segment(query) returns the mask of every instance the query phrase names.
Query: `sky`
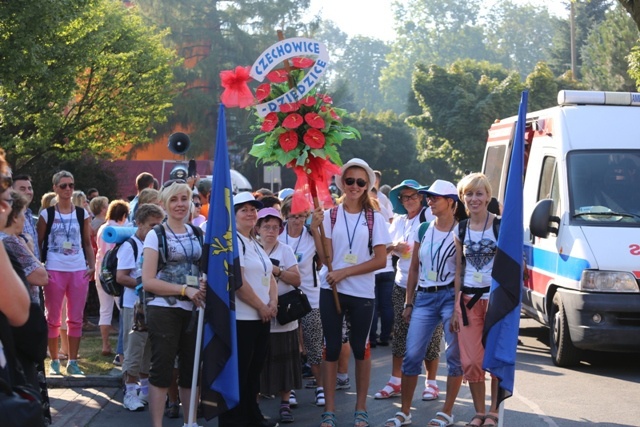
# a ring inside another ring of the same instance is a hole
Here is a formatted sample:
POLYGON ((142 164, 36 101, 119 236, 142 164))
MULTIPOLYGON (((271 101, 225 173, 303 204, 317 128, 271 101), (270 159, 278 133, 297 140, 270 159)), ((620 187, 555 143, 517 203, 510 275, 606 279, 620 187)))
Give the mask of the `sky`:
MULTIPOLYGON (((311 0, 311 13, 320 12, 323 18, 334 21, 340 29, 350 36, 361 35, 378 38, 387 41, 393 40, 395 36, 393 29, 393 21, 391 9, 392 0, 311 0)), ((556 0, 512 0, 518 4, 528 4, 541 5, 549 8, 550 12, 562 17, 568 16, 568 12, 563 7, 563 2, 556 0)), ((490 0, 484 0, 487 5, 494 3, 490 0)))

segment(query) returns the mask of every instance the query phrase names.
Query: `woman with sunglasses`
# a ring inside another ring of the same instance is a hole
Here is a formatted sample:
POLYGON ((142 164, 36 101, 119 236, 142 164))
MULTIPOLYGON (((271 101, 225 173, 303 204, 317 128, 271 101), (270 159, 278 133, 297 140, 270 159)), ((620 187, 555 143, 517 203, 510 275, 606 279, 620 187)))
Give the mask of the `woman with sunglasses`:
POLYGON ((437 326, 442 323, 444 328, 448 374, 447 379, 446 399, 442 409, 427 425, 441 427, 453 425, 452 411, 462 380, 462 371, 457 340, 457 336, 450 327, 455 302, 454 281, 456 266, 456 252, 453 231, 457 223, 455 215, 458 199, 456 187, 448 181, 437 180, 426 190, 420 188, 419 192, 427 194, 427 201, 435 220, 422 226, 414 236, 413 251, 408 273, 405 306, 402 319, 409 324, 406 341, 406 352, 402 365, 402 388, 401 409, 385 423, 385 427, 396 427, 411 424, 411 405, 418 378, 422 371, 422 365, 427 347, 437 326))
POLYGON ((351 327, 349 339, 356 362, 356 401, 354 419, 354 427, 369 426, 366 399, 370 381, 371 361, 367 346, 373 315, 375 295, 375 271, 385 266, 387 257, 386 246, 391 243, 387 223, 379 212, 375 211, 369 193, 375 183, 375 173, 364 160, 354 158, 342 166, 340 175, 336 179, 336 184, 343 193, 343 204, 324 213, 320 208, 314 211, 314 226, 322 221, 326 236, 324 244, 317 248, 321 258, 327 260, 333 268, 322 280, 320 295, 320 311, 326 346, 326 353, 323 365, 323 378, 325 389, 325 411, 322 415, 321 427, 335 427, 337 421, 335 415, 335 393, 338 363, 342 342, 342 329, 344 316, 349 316, 351 327), (336 289, 341 309, 340 313, 334 301, 332 289, 336 289))
POLYGON ((458 226, 454 231, 457 252, 456 289, 456 312, 451 322, 452 327, 458 334, 460 346, 460 353, 465 380, 468 381, 476 413, 467 426, 498 426, 498 414, 497 403, 498 381, 492 374, 491 379, 491 399, 489 413, 486 412, 485 393, 485 372, 482 368, 484 353, 482 337, 486 312, 488 307, 493 263, 497 248, 497 236, 494 232, 494 221, 498 221, 496 215, 488 212, 488 206, 492 198, 492 189, 488 179, 483 173, 475 173, 465 176, 458 184, 458 194, 464 201, 469 217, 466 224, 466 229, 462 242, 458 226))
POLYGON ((85 375, 76 363, 82 332, 84 308, 88 291, 88 285, 95 272, 95 258, 91 242, 90 214, 84 208, 77 208, 72 202, 72 195, 75 187, 73 175, 67 171, 60 171, 53 176, 53 187, 57 201, 56 205, 42 211, 37 224, 38 238, 41 255, 46 261, 45 266, 49 275, 49 283, 44 289, 46 313, 49 330, 49 351, 51 358, 50 373, 60 375, 60 361, 58 357, 58 339, 60 332, 62 306, 65 296, 67 303, 67 332, 69 344, 69 352, 66 372, 70 375, 85 375))
POLYGON ((315 387, 315 405, 324 407, 325 399, 321 368, 323 345, 323 332, 320 318, 319 299, 320 292, 318 271, 322 265, 316 251, 316 246, 321 245, 320 236, 317 232, 317 224, 307 229, 304 223, 309 216, 309 211, 295 214, 291 213, 292 197, 288 197, 283 200, 282 207, 282 214, 287 220, 284 230, 279 237, 280 242, 287 244, 292 248, 297 259, 302 282, 300 287, 309 300, 312 311, 300 319, 303 347, 306 353, 307 360, 315 379, 306 385, 307 388, 315 387))
MULTIPOLYGON (((281 423, 290 423, 294 421, 290 405, 290 390, 301 388, 302 383, 300 366, 298 330, 298 320, 284 324, 280 324, 277 319, 271 319, 269 345, 265 363, 261 376, 261 385, 260 389, 262 394, 280 396, 281 401, 279 413, 281 423)), ((263 248, 273 266, 273 275, 276 280, 278 288, 278 295, 282 295, 300 286, 301 280, 298 262, 292 248, 288 245, 280 242, 278 236, 283 228, 283 222, 280 212, 274 208, 263 208, 258 213, 258 219, 256 229, 263 248)))
POLYGON ((167 217, 166 221, 156 227, 162 227, 161 232, 151 231, 147 233, 144 243, 142 270, 142 281, 145 292, 153 297, 147 302, 147 314, 148 338, 151 344, 151 365, 149 375, 149 409, 153 427, 162 427, 164 404, 171 381, 174 364, 177 355, 179 362, 179 394, 184 409, 183 416, 186 426, 191 412, 196 409, 189 406, 196 344, 196 329, 192 323, 195 307, 203 307, 206 289, 206 283, 200 279, 198 264, 202 254, 199 235, 200 230, 185 223, 189 216, 191 201, 191 189, 187 184, 175 182, 164 187, 160 194, 167 217), (160 255, 159 234, 164 238, 164 253, 160 255))
MULTIPOLYGON (((402 363, 406 352, 406 341, 409 324, 403 317, 406 300, 408 275, 414 248, 414 240, 422 221, 430 221, 434 219, 430 209, 423 204, 424 196, 417 191, 422 188, 417 181, 409 179, 403 181, 390 191, 390 198, 395 216, 390 228, 390 234, 394 243, 387 248, 397 259, 395 281, 393 288, 388 297, 393 307, 392 374, 386 385, 374 395, 374 399, 387 399, 401 394, 402 363)), ((424 360, 424 364, 427 374, 422 400, 426 401, 435 400, 439 397, 439 390, 436 380, 440 351, 440 345, 443 335, 443 329, 441 323, 435 330, 426 352, 424 360)))
POLYGON ((202 208, 201 198, 199 194, 193 194, 192 199, 192 206, 193 206, 191 214, 191 223, 195 226, 199 227, 207 220, 201 213, 201 206, 202 208))
POLYGON ((278 288, 273 272, 273 266, 267 254, 255 238, 255 231, 258 209, 262 208, 262 204, 249 192, 241 192, 233 197, 237 232, 236 240, 241 270, 242 284, 236 291, 236 320, 238 351, 238 368, 240 399, 238 406, 219 415, 219 427, 234 427, 238 426, 265 427, 276 425, 276 423, 264 418, 257 401, 257 397, 260 390, 260 377, 268 351, 271 320, 275 318, 277 313, 277 298, 278 288))

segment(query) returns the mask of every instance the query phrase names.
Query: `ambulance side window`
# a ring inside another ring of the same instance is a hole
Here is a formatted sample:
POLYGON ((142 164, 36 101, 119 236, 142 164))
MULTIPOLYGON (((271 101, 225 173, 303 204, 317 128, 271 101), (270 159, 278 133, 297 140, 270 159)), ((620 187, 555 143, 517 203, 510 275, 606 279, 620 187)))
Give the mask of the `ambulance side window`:
POLYGON ((537 197, 537 201, 544 199, 552 199, 554 202, 554 215, 558 215, 560 211, 559 182, 557 174, 557 168, 556 159, 551 156, 544 157, 538 193, 537 197))

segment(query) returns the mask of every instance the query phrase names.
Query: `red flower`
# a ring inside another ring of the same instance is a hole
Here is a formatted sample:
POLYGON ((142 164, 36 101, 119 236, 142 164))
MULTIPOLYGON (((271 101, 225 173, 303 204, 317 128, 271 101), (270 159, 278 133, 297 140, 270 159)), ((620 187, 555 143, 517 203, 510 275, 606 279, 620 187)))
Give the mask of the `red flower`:
POLYGON ((316 102, 316 98, 313 96, 309 96, 302 98, 299 102, 303 105, 309 107, 310 107, 314 106, 316 102))
POLYGON ((310 128, 312 129, 308 129, 303 138, 304 142, 310 147, 315 149, 319 149, 324 147, 325 143, 325 138, 324 134, 320 131, 316 129, 310 128))
POLYGON ((292 102, 294 103, 282 104, 280 107, 280 112, 287 113, 291 112, 296 111, 300 108, 300 104, 297 102, 292 102))
POLYGON ((278 123, 278 117, 277 113, 273 112, 271 112, 265 116, 263 123, 261 127, 261 131, 265 132, 269 132, 271 131, 275 128, 278 123))
POLYGON ((339 121, 341 120, 341 118, 332 108, 328 108, 325 106, 323 106, 319 109, 323 112, 325 112, 329 111, 329 112, 331 116, 334 120, 339 121))
POLYGON ((296 132, 292 130, 289 130, 279 136, 279 143, 283 150, 286 152, 290 151, 296 148, 298 141, 298 136, 296 132))
POLYGON ((308 68, 312 66, 312 65, 316 62, 311 59, 307 58, 293 58, 292 61, 294 67, 299 68, 308 68))
POLYGON ((247 84, 247 83, 251 78, 249 74, 249 69, 245 67, 237 66, 235 70, 225 70, 220 73, 221 83, 225 89, 221 96, 222 103, 227 107, 236 107, 244 108, 253 104, 254 102, 254 98, 252 93, 247 84))
POLYGON ((279 70, 274 70, 268 73, 266 77, 270 81, 274 83, 282 83, 287 81, 288 79, 288 73, 283 69, 277 69, 279 70))
POLYGON ((256 98, 258 101, 262 101, 264 99, 270 94, 271 88, 270 84, 266 83, 259 85, 256 90, 256 98))
POLYGON ((329 95, 323 94, 317 94, 318 97, 324 102, 328 104, 332 104, 332 99, 329 95))
POLYGON ((306 123, 313 128, 317 129, 321 129, 324 128, 325 124, 323 118, 316 113, 310 112, 311 113, 307 113, 304 117, 306 123))
POLYGON ((303 122, 303 119, 301 115, 297 113, 294 113, 290 114, 283 120, 282 125, 284 128, 291 129, 295 129, 299 127, 303 122))

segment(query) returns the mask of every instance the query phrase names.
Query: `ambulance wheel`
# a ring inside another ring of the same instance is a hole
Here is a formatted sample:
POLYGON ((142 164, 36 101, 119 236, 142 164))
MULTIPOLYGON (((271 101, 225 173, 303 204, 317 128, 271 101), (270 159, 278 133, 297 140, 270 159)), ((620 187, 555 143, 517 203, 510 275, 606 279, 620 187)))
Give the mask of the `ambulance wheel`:
POLYGON ((574 366, 580 363, 581 351, 574 346, 571 340, 566 314, 560 293, 555 293, 549 318, 550 322, 550 349, 553 362, 556 366, 565 367, 574 366))

